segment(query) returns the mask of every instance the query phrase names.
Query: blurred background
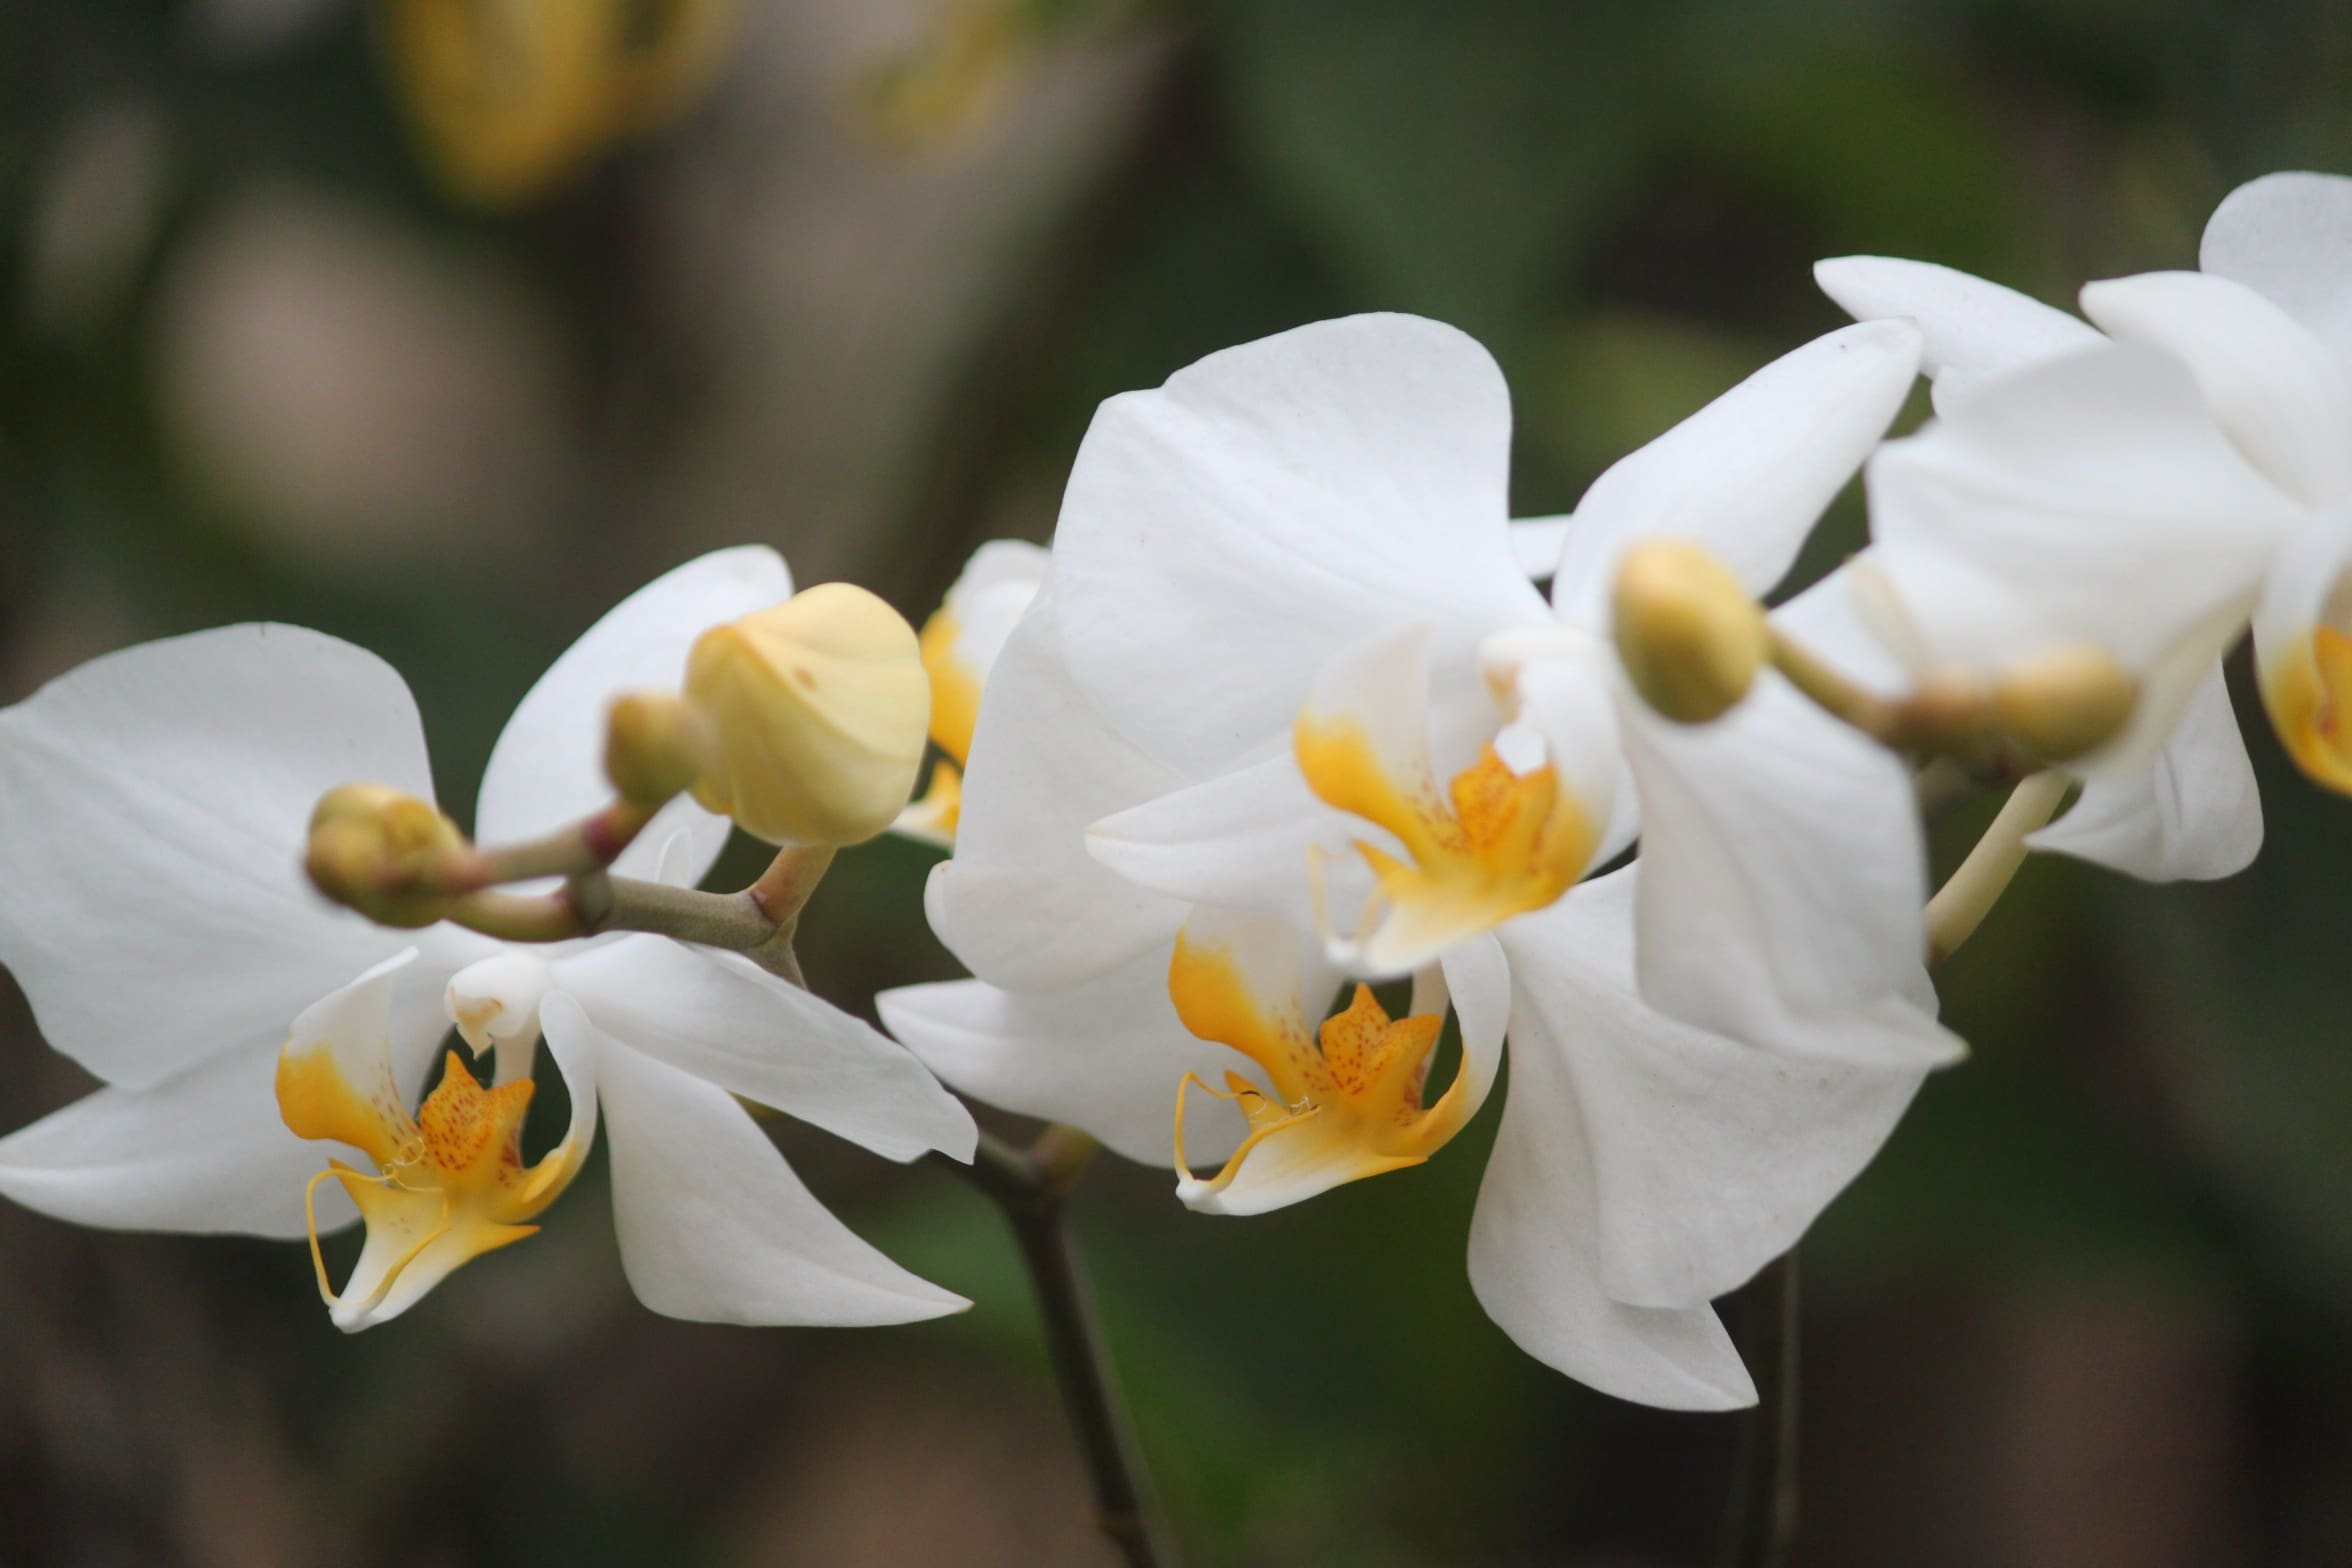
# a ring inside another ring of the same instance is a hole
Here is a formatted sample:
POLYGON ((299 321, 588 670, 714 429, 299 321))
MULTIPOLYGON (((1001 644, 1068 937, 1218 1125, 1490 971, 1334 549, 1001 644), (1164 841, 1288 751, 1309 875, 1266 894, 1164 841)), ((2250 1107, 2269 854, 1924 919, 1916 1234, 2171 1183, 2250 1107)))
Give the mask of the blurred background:
MULTIPOLYGON (((2323 0, 1810 0, 1570 5, 1551 0, 11 0, 0 14, 0 699, 122 643, 235 619, 283 618, 359 640, 406 671, 427 715, 443 799, 467 803, 499 722, 545 661, 627 588, 713 545, 771 541, 805 582, 854 577, 920 620, 979 540, 1046 533, 1090 408, 1225 344, 1354 308, 1434 313, 1492 345, 1516 394, 1520 511, 1563 510, 1601 466, 1838 316, 1809 285, 1813 258, 1859 250, 1935 258, 2064 302, 2081 279, 2193 262, 2203 216, 2233 183, 2280 166, 2352 171, 2352 12, 2323 0)), ((2352 812, 2294 777, 2256 720, 2270 843, 2254 870, 2220 886, 2153 889, 2042 861, 1943 978, 1949 1018, 1975 1043, 1806 1243, 1802 1565, 2340 1565, 2352 1561, 2352 1064, 2342 926, 2352 812)), ((329 1327, 298 1245, 90 1233, 0 1207, 0 1565, 1103 1565, 1013 1252, 991 1209, 936 1169, 901 1170, 799 1128, 780 1135, 807 1180, 880 1246, 980 1304, 968 1317, 901 1330, 756 1332, 667 1322, 628 1295, 592 1171, 530 1244, 469 1267, 399 1323, 347 1341, 329 1327)), ((1475 1306, 1461 1252, 1492 1115, 1430 1165, 1250 1223, 1186 1215, 1160 1175, 1105 1160, 1075 1218, 1167 1508, 1200 1565, 1683 1565, 1711 1554, 1740 1422, 1631 1409, 1524 1358, 1475 1306)), ((854 1009, 878 987, 952 973, 918 913, 930 851, 886 841, 844 857, 804 926, 812 983, 854 1009)), ((86 1090, 0 982, 0 1130, 86 1090)), ((1850 497, 1816 558, 1860 537, 1850 497)))

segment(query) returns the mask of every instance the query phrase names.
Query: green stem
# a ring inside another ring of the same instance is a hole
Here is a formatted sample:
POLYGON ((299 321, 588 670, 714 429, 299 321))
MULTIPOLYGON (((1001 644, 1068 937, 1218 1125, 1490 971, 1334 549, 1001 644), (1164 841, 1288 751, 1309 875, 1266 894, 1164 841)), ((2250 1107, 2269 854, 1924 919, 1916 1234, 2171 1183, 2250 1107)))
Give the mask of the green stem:
POLYGON ((1780 1568, 1788 1562, 1798 1518, 1799 1296, 1797 1256, 1794 1248, 1764 1268, 1740 1293, 1741 1349, 1757 1385, 1758 1403, 1743 1426, 1733 1489, 1718 1560, 1727 1568, 1780 1568))
MULTIPOLYGON (((1724 1568, 1784 1568, 1794 1541, 1798 1510, 1799 1296, 1796 1252, 1793 1248, 1758 1274, 1741 1292, 1742 1354, 1757 1382, 1758 1404, 1744 1427, 1719 1555, 1724 1568)), ((2022 781, 1961 865, 1930 902, 1925 914, 1929 968, 1938 966, 1974 932, 2010 884, 2027 855, 2026 838, 2052 818, 2066 797, 2070 782, 2056 773, 2043 771, 2022 781)))
POLYGON ((2008 886, 2027 856, 2026 838, 2050 821, 2067 795, 2070 781, 2055 772, 2042 772, 2025 779, 2012 792, 1986 833, 1929 903, 1924 916, 1930 968, 1940 965, 1972 935, 2008 886))
POLYGON ((1120 1551, 1130 1568, 1175 1568, 1180 1560, 1165 1534, 1149 1492, 1145 1470, 1119 1395, 1086 1280, 1075 1256, 1066 1219, 1066 1195, 1100 1150, 1094 1139, 1072 1128, 1053 1124, 1025 1151, 983 1132, 973 1164, 953 1167, 996 1202, 1012 1231, 1037 1299, 1048 1354, 1091 1482, 1097 1525, 1120 1551))

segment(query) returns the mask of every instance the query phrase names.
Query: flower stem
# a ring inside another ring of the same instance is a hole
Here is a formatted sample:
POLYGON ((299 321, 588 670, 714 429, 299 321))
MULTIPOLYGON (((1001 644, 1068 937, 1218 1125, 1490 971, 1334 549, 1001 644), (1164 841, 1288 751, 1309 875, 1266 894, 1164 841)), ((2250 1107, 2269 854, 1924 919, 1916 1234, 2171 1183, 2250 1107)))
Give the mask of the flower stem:
POLYGON ((1942 963, 1971 936, 2010 883, 2027 855, 2026 838, 2050 821, 2066 797, 2070 782, 2060 774, 2046 771, 2028 777, 2016 787, 1984 835, 1927 906, 1925 917, 1930 968, 1942 963))
POLYGON ((1743 1425, 1734 1483, 1718 1556, 1725 1568, 1779 1568, 1787 1562, 1794 1541, 1798 1511, 1799 1289, 1796 1251, 1792 1249, 1764 1268, 1741 1292, 1741 1348, 1758 1388, 1758 1403, 1743 1425))
POLYGON ((1066 1196, 1100 1149, 1089 1135, 1059 1124, 1048 1127, 1026 1151, 983 1132, 973 1165, 953 1167, 996 1202, 1009 1223, 1035 1292, 1050 1360, 1090 1478, 1097 1524, 1132 1568, 1173 1568, 1180 1562, 1160 1523, 1146 1483, 1146 1473, 1117 1390, 1087 1284, 1076 1259, 1066 1220, 1066 1196))
MULTIPOLYGON (((1725 1568, 1784 1568, 1794 1541, 1798 1509, 1799 1298, 1796 1251, 1792 1249, 1759 1273, 1740 1293, 1742 1353, 1757 1383, 1759 1403, 1744 1427, 1718 1558, 1725 1568)), ((1930 901, 1925 915, 1929 968, 1937 967, 1968 939, 2008 887, 2027 855, 2025 840, 2054 816, 2071 786, 2062 775, 2046 771, 2024 778, 1957 871, 1930 901)))

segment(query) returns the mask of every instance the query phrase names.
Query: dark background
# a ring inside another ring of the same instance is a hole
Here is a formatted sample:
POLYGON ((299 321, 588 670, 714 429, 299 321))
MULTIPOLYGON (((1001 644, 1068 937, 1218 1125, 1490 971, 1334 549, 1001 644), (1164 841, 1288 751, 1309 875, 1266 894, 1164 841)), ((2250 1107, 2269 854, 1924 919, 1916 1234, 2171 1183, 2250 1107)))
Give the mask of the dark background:
MULTIPOLYGON (((242 618, 291 619, 371 645, 410 675, 461 816, 500 720, 545 661, 630 586, 715 544, 775 542, 804 582, 852 576, 920 619, 980 539, 1043 535, 1091 405, 1243 338, 1359 307, 1419 309, 1472 329, 1504 362, 1518 402, 1521 511, 1561 510, 1602 465, 1838 316, 1808 281, 1813 258, 1856 251, 1929 256, 2064 302, 2082 279, 2192 263, 2203 216, 2234 183, 2280 166, 2352 171, 2352 13, 2337 4, 2042 0, 1571 5, 1549 0, 1256 0, 1148 7, 1091 0, 780 0, 747 4, 712 86, 672 124, 495 211, 454 197, 417 155, 371 7, 348 0, 9 0, 0 44, 0 697, 141 637, 242 618)), ((2340 1565, 2352 1557, 2352 1082, 2343 933, 2352 809, 2295 778, 2255 719, 2270 839, 2255 869, 2221 886, 2155 889, 2040 860, 1943 979, 1949 1017, 1974 1043, 1806 1244, 1803 1565, 2340 1565)), ((937 1169, 898 1170, 803 1129, 780 1135, 809 1181, 897 1258, 980 1302, 967 1318, 883 1331, 745 1331, 666 1322, 629 1297, 591 1171, 532 1242, 466 1269, 400 1322, 348 1341, 329 1327, 298 1245, 94 1233, 0 1209, 0 1565, 1102 1564, 1012 1251, 991 1210, 937 1169)), ((1460 1257, 1492 1114, 1432 1164, 1249 1223, 1184 1214, 1160 1175, 1106 1160, 1076 1207, 1116 1350, 1171 1512, 1200 1564, 1685 1564, 1711 1550, 1739 1422, 1624 1407, 1527 1360, 1476 1309, 1460 1257)), ((812 982, 840 1002, 951 970, 918 915, 928 851, 888 841, 844 857, 803 927, 812 982)), ((0 996, 0 1129, 84 1090, 0 996)), ((1850 499, 1820 559, 1860 536, 1850 499)))

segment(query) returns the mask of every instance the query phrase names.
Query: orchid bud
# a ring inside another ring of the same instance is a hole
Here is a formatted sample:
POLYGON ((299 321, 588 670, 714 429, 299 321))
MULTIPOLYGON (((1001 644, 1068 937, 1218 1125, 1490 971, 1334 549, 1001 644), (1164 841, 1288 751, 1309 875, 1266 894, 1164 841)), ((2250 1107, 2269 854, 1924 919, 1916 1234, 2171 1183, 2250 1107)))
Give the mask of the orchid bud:
POLYGON ((604 760, 605 775, 622 798, 639 806, 658 807, 692 787, 709 761, 712 746, 708 724, 691 704, 671 693, 632 692, 616 698, 608 711, 604 760))
POLYGON ((684 694, 710 730, 709 759, 692 788, 695 799, 759 837, 778 844, 845 844, 863 841, 888 827, 912 791, 926 741, 930 693, 913 628, 880 598, 854 585, 833 583, 806 589, 782 604, 713 628, 699 637, 689 656, 684 694))
POLYGON ((1714 719, 1743 699, 1769 654, 1769 636, 1763 609, 1716 556, 1696 543, 1678 539, 1656 539, 1634 544, 1621 556, 1613 592, 1613 633, 1623 667, 1646 702, 1663 716, 1686 724, 1714 719))
POLYGON ((2129 719, 2138 697, 2137 682, 2108 651, 2089 644, 2073 644, 2046 651, 2010 665, 1992 687, 1992 704, 2001 723, 2015 739, 2045 761, 2062 762, 2090 752, 2113 738, 2129 719))
POLYGON ((458 895, 444 890, 421 891, 413 885, 447 855, 466 849, 465 835, 430 803, 384 786, 361 783, 339 786, 322 796, 313 811, 305 854, 305 870, 322 894, 383 924, 401 928, 420 928, 441 919, 458 895))

